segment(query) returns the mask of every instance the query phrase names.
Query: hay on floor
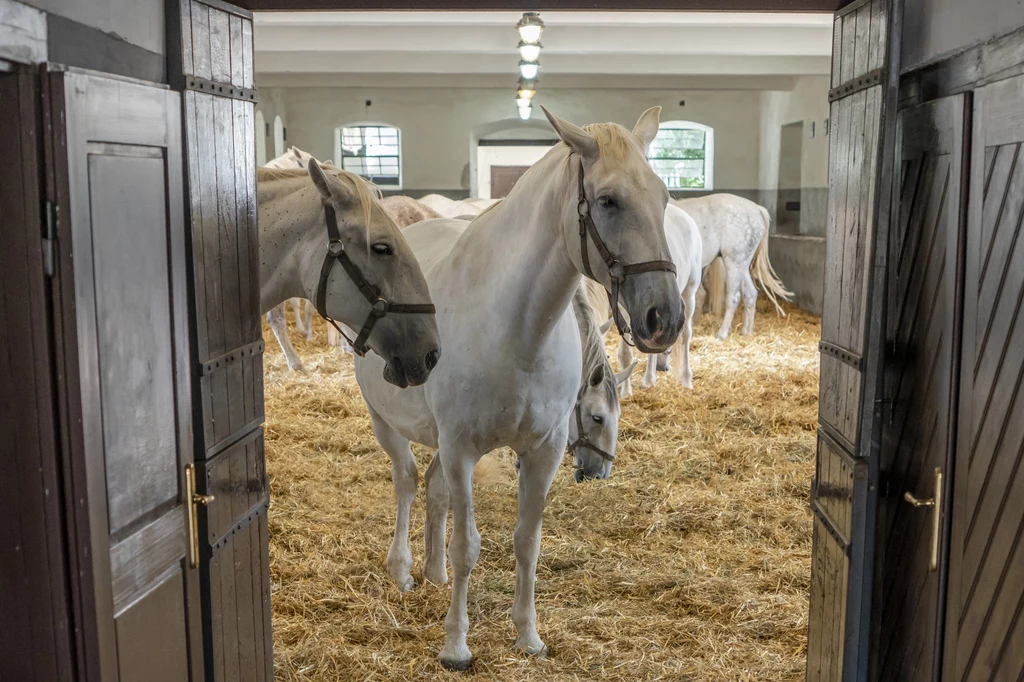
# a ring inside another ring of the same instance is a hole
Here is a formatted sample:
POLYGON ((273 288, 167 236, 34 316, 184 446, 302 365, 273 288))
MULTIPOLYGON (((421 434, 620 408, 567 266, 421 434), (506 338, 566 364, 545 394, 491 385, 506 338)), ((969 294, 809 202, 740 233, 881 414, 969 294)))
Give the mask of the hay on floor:
MULTIPOLYGON (((698 327, 692 347, 695 391, 682 390, 661 373, 654 390, 639 388, 640 366, 635 373, 636 394, 624 402, 617 462, 612 481, 573 484, 569 465, 561 469, 552 487, 546 512, 537 586, 538 629, 552 652, 546 660, 529 660, 513 653, 514 631, 509 615, 514 587, 513 531, 517 496, 510 453, 501 455, 506 474, 476 488, 477 520, 482 539, 481 557, 471 579, 469 644, 476 657, 471 677, 444 671, 436 661, 451 590, 427 584, 405 595, 392 584, 384 564, 395 515, 388 458, 378 446, 354 378, 351 358, 327 348, 325 327, 319 323, 312 343, 291 332, 309 374, 290 373, 271 333, 265 328, 266 448, 272 496, 270 514, 273 621, 277 680, 700 680, 795 680, 803 678, 811 541, 808 501, 817 421, 819 319, 791 308, 785 320, 761 310, 753 337, 712 338, 718 320, 706 318, 698 327)), ((422 486, 413 509, 412 536, 416 578, 421 570, 424 511, 422 486)), ((431 453, 415 445, 422 477, 431 453)))

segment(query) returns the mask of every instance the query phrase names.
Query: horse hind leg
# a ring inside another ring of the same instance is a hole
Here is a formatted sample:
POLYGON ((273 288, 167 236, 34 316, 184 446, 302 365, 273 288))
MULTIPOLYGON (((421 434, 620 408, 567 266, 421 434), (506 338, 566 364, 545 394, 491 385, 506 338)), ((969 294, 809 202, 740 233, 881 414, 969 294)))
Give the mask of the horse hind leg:
POLYGON ((314 311, 314 305, 308 301, 302 301, 302 312, 303 326, 305 333, 306 340, 312 340, 313 334, 312 320, 314 311))
POLYGON ((390 457, 397 509, 395 531, 386 561, 389 572, 401 591, 411 591, 416 584, 411 576, 412 556, 409 541, 409 527, 411 508, 416 492, 418 477, 418 469, 408 440, 404 438, 382 419, 372 408, 369 409, 373 429, 378 441, 390 457))
POLYGON ((645 388, 651 388, 655 386, 657 378, 656 375, 656 369, 658 362, 658 354, 645 354, 646 363, 645 370, 642 381, 642 386, 645 388))
POLYGON ((690 284, 683 291, 685 323, 676 345, 680 348, 673 348, 671 355, 672 369, 674 374, 684 388, 692 389, 692 370, 690 360, 690 343, 692 336, 693 317, 696 309, 695 302, 697 286, 690 284))
POLYGON ((754 321, 756 312, 756 305, 758 293, 749 270, 743 272, 743 277, 741 283, 742 299, 744 307, 744 319, 740 334, 746 336, 753 334, 754 321))
POLYGON ((425 552, 423 574, 424 579, 436 585, 445 585, 448 580, 445 552, 446 526, 450 503, 449 494, 442 467, 440 458, 436 453, 425 474, 426 506, 426 522, 424 534, 425 552))
POLYGON ((301 360, 291 343, 287 329, 285 304, 279 304, 270 310, 267 314, 267 321, 285 356, 289 369, 293 371, 306 372, 301 360))
POLYGON ((740 302, 741 292, 742 269, 732 260, 725 260, 726 282, 725 309, 722 324, 717 334, 718 340, 725 340, 731 332, 734 316, 740 302))

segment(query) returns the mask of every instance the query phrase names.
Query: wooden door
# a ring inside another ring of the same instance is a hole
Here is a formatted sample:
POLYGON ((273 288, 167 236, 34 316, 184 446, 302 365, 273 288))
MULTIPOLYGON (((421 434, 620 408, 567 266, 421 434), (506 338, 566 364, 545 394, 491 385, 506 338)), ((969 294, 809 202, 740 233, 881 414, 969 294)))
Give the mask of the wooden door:
POLYGON ((193 458, 185 237, 183 210, 180 97, 166 88, 72 70, 47 73, 48 118, 53 134, 49 150, 53 178, 48 193, 56 212, 57 259, 54 286, 62 424, 68 478, 69 530, 75 550, 77 623, 88 680, 175 681, 202 680, 199 617, 199 580, 189 556, 189 510, 184 471, 193 458))
POLYGON ((955 412, 960 320, 958 284, 962 275, 958 255, 963 226, 962 209, 967 171, 964 145, 968 95, 958 95, 919 105, 899 113, 896 157, 898 202, 890 232, 886 363, 884 394, 890 411, 883 427, 875 583, 876 641, 872 679, 910 682, 937 679, 941 660, 940 640, 945 569, 941 539, 947 516, 950 464, 953 460, 955 412), (913 500, 932 501, 932 506, 914 506, 913 500))
POLYGON ((259 300, 259 264, 256 204, 252 16, 220 0, 183 0, 172 4, 168 16, 176 16, 168 49, 171 84, 182 91, 187 159, 186 170, 191 247, 194 336, 193 388, 196 396, 196 461, 200 490, 216 499, 200 513, 203 620, 207 680, 218 681, 266 682, 273 678, 267 512, 269 501, 263 446, 263 346, 259 300))
POLYGON ((894 120, 885 114, 895 106, 899 47, 889 36, 899 36, 899 12, 891 12, 891 0, 857 0, 835 16, 830 99, 831 122, 828 219, 821 349, 818 450, 810 504, 814 517, 807 670, 808 681, 867 679, 876 498, 878 487, 878 441, 881 422, 877 404, 884 343, 884 309, 881 304, 885 269, 894 120))
POLYGON ((518 180, 531 166, 491 166, 491 198, 503 198, 507 196, 518 180))
POLYGON ((1018 77, 988 85, 976 91, 971 170, 971 199, 966 240, 963 335, 956 465, 954 480, 944 679, 959 682, 1017 680, 1024 678, 1024 454, 1024 309, 1024 153, 1024 78, 1018 77))
POLYGON ((0 679, 27 682, 67 682, 73 679, 72 637, 66 600, 69 579, 59 491, 60 475, 56 454, 58 439, 53 388, 54 376, 52 326, 49 318, 47 278, 52 269, 48 239, 39 226, 45 224, 42 208, 40 99, 38 70, 25 66, 0 75, 0 160, 0 243, 0 397, 0 499, 5 500, 5 512, 0 521, 0 600, 4 617, 0 618, 0 639, 7 653, 0 657, 0 679))

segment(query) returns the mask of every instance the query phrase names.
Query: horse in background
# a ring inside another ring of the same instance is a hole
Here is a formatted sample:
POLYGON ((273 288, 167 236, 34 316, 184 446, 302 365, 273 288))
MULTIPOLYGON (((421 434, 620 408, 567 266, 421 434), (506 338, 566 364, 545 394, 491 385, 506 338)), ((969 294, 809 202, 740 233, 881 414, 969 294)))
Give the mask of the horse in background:
MULTIPOLYGON (((734 316, 742 297, 744 308, 744 318, 740 334, 748 335, 752 334, 758 293, 754 282, 755 278, 780 315, 786 316, 777 299, 790 300, 794 294, 786 289, 771 265, 769 255, 770 216, 767 209, 747 199, 729 193, 719 193, 696 198, 672 200, 672 204, 684 209, 697 224, 703 241, 703 267, 708 269, 704 289, 713 310, 724 317, 716 337, 724 341, 731 332, 734 316), (709 267, 719 256, 724 267, 724 287, 717 266, 709 267)), ((698 305, 703 308, 704 300, 702 295, 698 305)))

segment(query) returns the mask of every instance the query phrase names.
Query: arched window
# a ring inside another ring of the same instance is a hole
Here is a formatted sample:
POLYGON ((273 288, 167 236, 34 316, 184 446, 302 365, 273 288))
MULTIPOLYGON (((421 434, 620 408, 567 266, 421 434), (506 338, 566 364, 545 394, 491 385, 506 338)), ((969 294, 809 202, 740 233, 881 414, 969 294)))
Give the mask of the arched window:
POLYGON ((267 150, 266 131, 265 119, 261 111, 257 110, 255 117, 255 136, 256 162, 258 167, 264 166, 268 160, 266 157, 267 150))
POLYGON ((335 158, 340 160, 340 165, 342 169, 358 174, 383 188, 398 189, 402 187, 400 130, 396 127, 380 123, 350 123, 335 129, 335 158))
POLYGON ((275 117, 273 128, 274 128, 274 154, 275 158, 282 156, 285 152, 285 136, 283 123, 279 115, 275 117))
POLYGON ((649 158, 652 168, 663 180, 669 189, 713 189, 713 162, 714 148, 713 129, 708 126, 686 121, 668 121, 662 123, 655 139, 650 146, 649 158))

